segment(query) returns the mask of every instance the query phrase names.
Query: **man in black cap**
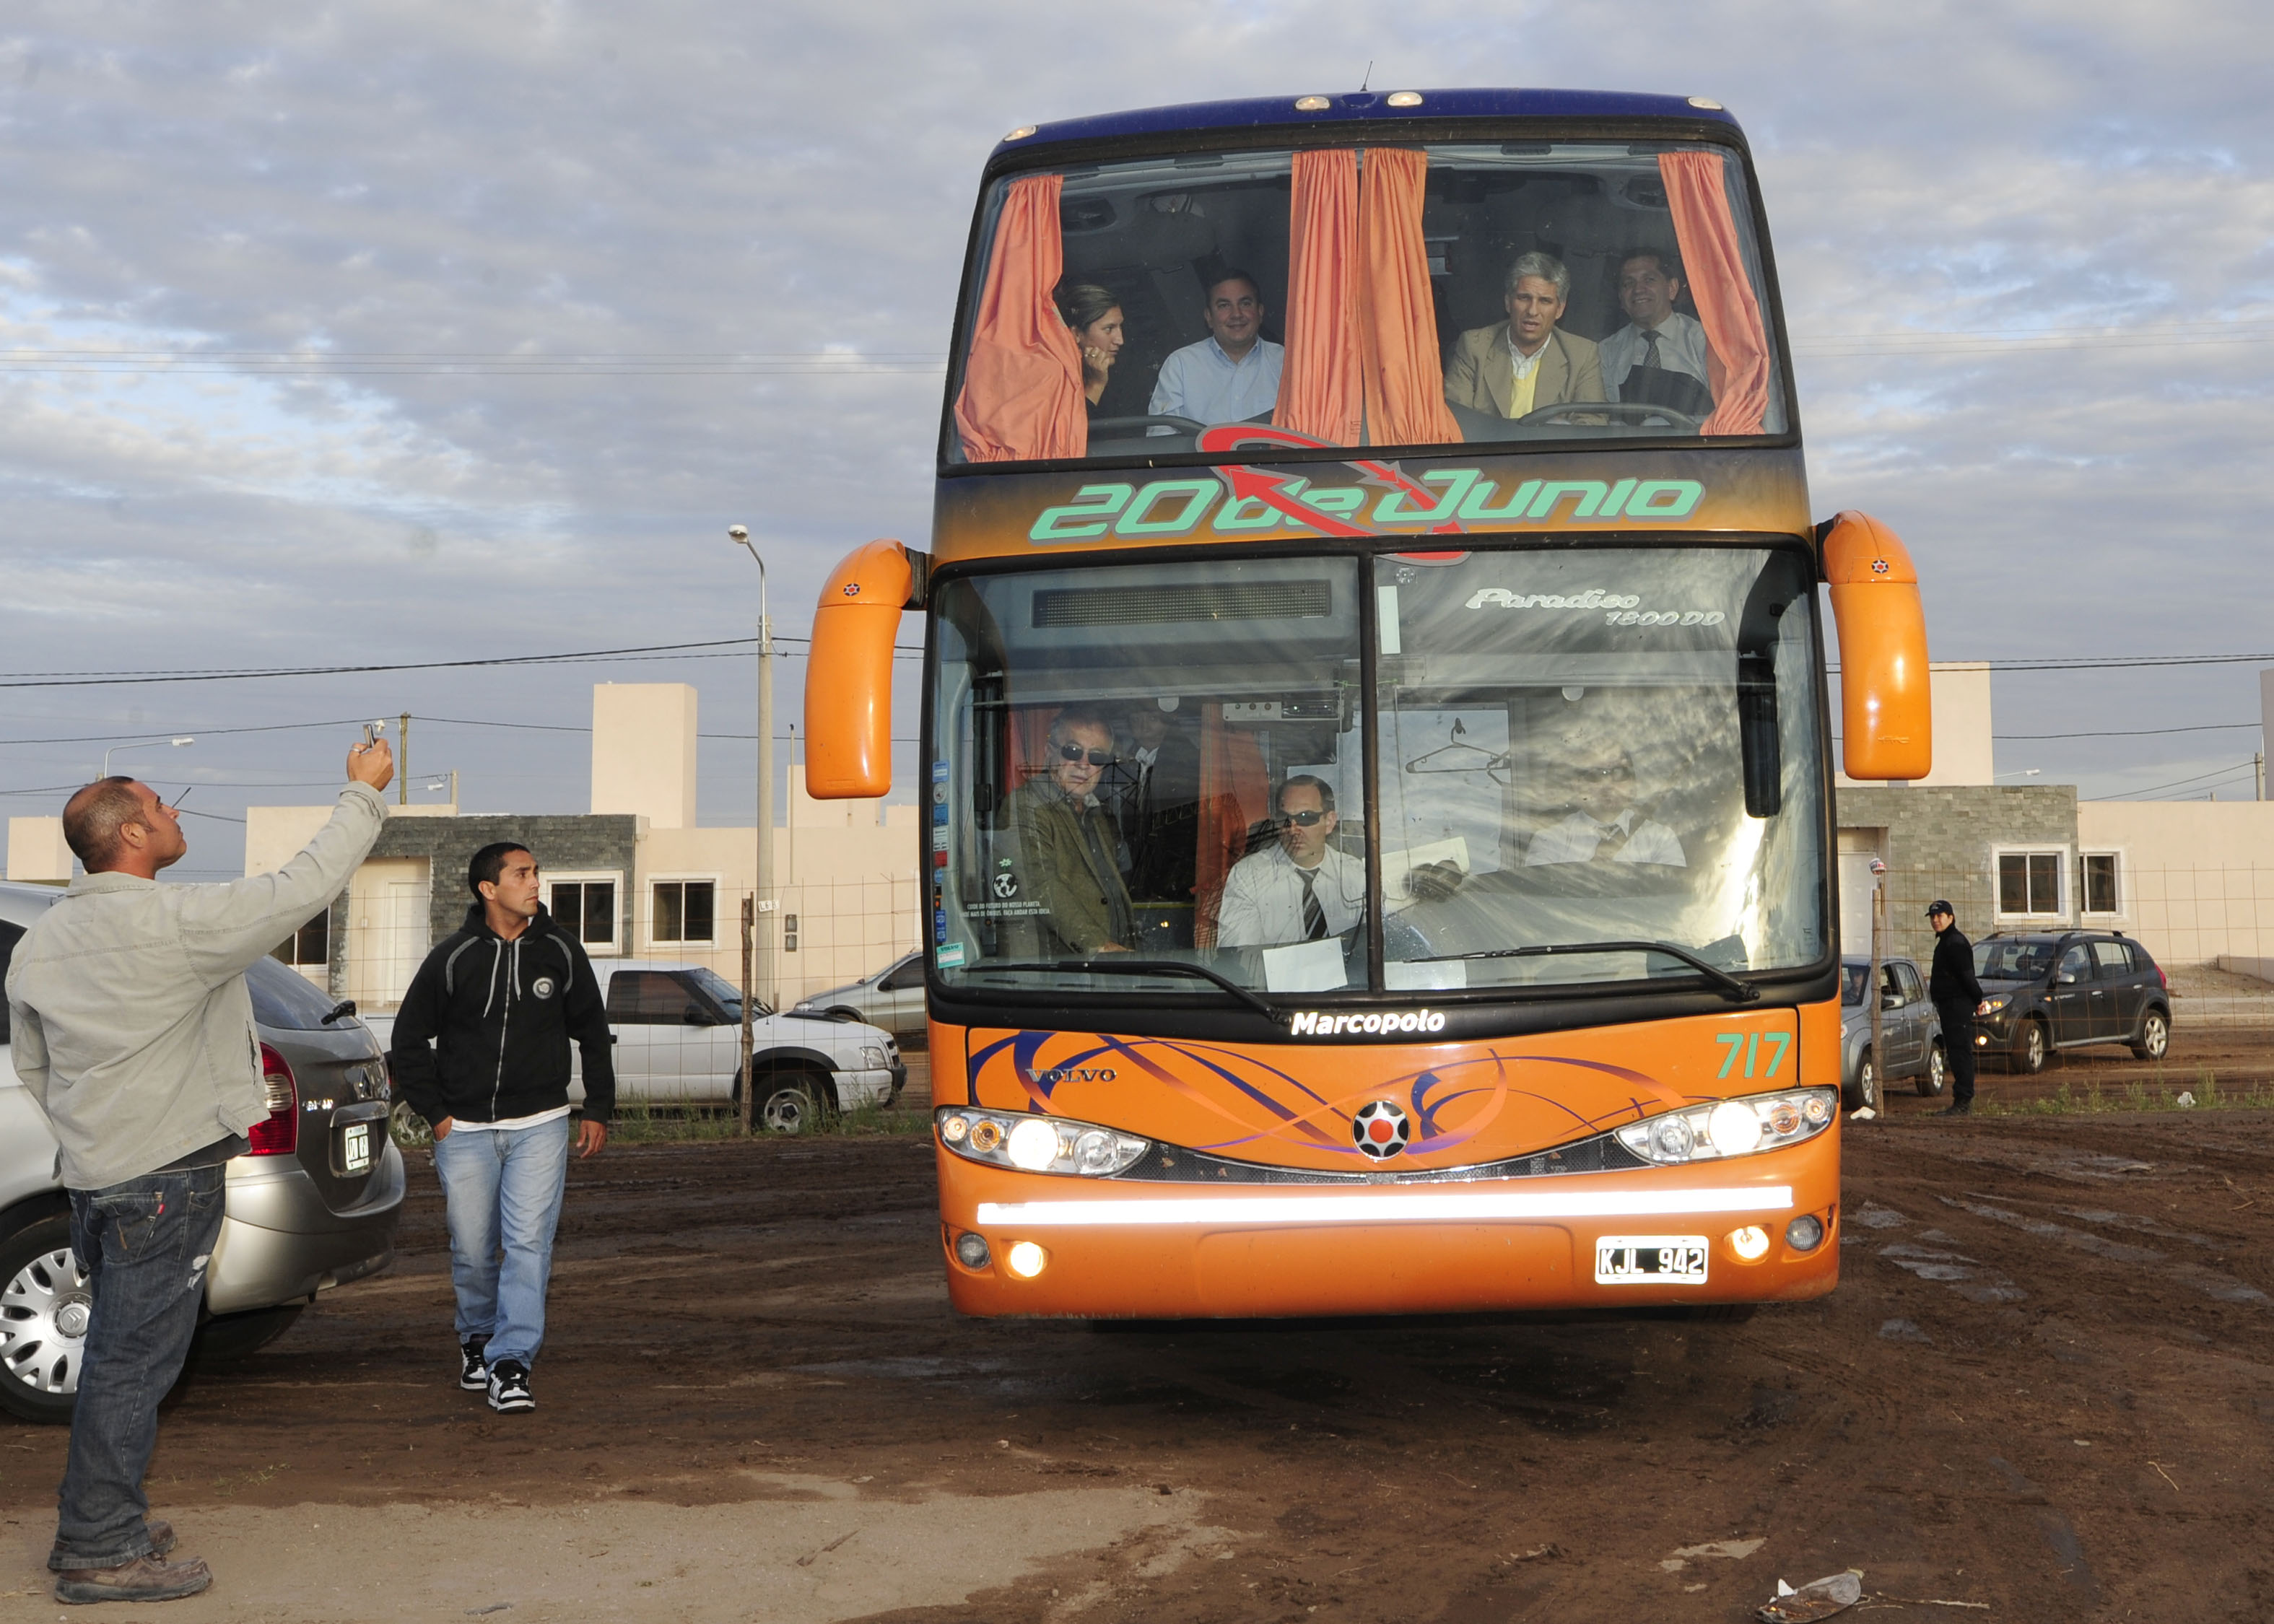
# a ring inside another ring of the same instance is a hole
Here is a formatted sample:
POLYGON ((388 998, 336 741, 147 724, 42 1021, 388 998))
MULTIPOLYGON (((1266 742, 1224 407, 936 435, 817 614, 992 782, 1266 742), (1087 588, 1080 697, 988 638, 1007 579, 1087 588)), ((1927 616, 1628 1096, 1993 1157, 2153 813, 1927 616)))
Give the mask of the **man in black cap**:
POLYGON ((1973 1020, 1984 998, 1976 974, 1970 941, 1955 927, 1954 906, 1946 899, 1935 899, 1927 909, 1927 917, 1937 936, 1929 984, 1930 996, 1938 1011, 1952 1079, 1952 1102, 1937 1116, 1950 1117, 1969 1116, 1976 1090, 1976 1064, 1973 1020))

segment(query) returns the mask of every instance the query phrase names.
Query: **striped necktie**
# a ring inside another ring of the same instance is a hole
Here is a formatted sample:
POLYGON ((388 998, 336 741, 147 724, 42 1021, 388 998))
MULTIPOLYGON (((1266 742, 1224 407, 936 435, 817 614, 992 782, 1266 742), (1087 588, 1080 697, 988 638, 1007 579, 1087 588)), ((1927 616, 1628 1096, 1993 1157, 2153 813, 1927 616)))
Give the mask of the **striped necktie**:
POLYGON ((1313 941, 1322 939, 1328 933, 1322 907, 1315 893, 1316 869, 1298 868, 1298 873, 1303 885, 1304 893, 1302 901, 1303 940, 1313 941))

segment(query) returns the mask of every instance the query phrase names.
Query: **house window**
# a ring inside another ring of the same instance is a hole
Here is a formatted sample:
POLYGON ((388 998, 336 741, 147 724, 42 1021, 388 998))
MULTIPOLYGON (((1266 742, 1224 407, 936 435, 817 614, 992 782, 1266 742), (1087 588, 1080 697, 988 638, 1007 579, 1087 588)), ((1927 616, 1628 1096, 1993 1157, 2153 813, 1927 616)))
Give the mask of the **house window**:
POLYGON ((1999 854, 1999 912, 2006 915, 2056 915, 2062 913, 2062 853, 2056 852, 2007 852, 1999 854))
POLYGON ((2119 854, 2112 853, 2084 853, 2081 859, 2083 886, 2083 906, 2085 913, 2097 914, 2116 914, 2121 912, 2119 854))
POLYGON ((657 943, 711 944, 715 940, 715 881, 674 880, 654 883, 651 939, 657 943))
POLYGON ((591 952, 612 954, 617 951, 617 880, 614 877, 553 877, 547 880, 548 906, 554 920, 591 952))
POLYGON ((329 911, 327 907, 271 951, 271 956, 285 965, 296 966, 322 966, 329 965, 329 911))
POLYGON ((793 953, 798 951, 798 914, 787 913, 784 916, 784 951, 793 953))

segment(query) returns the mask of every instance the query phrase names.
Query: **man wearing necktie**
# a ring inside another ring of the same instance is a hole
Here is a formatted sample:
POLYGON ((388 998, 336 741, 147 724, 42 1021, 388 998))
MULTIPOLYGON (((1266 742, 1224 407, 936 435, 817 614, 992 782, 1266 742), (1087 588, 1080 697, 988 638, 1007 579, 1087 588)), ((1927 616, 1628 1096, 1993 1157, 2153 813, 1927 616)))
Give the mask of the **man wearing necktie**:
POLYGON ((1276 800, 1278 844, 1241 860, 1227 877, 1218 913, 1217 944, 1226 947, 1274 946, 1338 936, 1352 929, 1362 915, 1366 881, 1363 860, 1334 848, 1330 841, 1338 823, 1331 786, 1314 775, 1299 775, 1285 781, 1276 800))
POLYGON ((1174 728, 1165 706, 1178 703, 1173 697, 1163 702, 1146 701, 1133 707, 1127 719, 1135 748, 1120 763, 1128 775, 1122 803, 1122 835, 1129 853, 1128 888, 1135 902, 1190 904, 1195 880, 1199 839, 1199 755, 1193 742, 1174 728))
POLYGON ((1658 250, 1637 250, 1625 255, 1619 270, 1618 297, 1630 323, 1602 342, 1600 351, 1603 379, 1609 399, 1665 406, 1702 420, 1714 405, 1708 384, 1708 348, 1701 323, 1675 308, 1683 286, 1678 261, 1658 250))

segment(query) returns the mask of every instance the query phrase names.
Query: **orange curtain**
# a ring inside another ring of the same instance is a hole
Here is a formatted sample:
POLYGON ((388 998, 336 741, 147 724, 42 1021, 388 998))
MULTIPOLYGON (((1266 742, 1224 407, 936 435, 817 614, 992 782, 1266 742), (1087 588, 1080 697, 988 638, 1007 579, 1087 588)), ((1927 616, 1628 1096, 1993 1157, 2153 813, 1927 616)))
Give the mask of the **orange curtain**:
POLYGON ((1248 827, 1269 814, 1269 777, 1252 733, 1225 726, 1220 704, 1204 708, 1200 743, 1201 821, 1195 882, 1195 946, 1215 946, 1217 913, 1224 884, 1231 867, 1245 855, 1248 827))
POLYGON ((1007 781, 1002 787, 1006 795, 1034 777, 1046 771, 1050 764, 1048 735, 1060 706, 1018 708, 1011 712, 1010 742, 1012 752, 1007 781))
POLYGON ((954 412, 966 457, 975 462, 1083 456, 1087 449, 1088 418, 1079 347, 1057 311, 1052 297, 1064 264, 1058 210, 1063 178, 1055 174, 1028 177, 1012 184, 1005 197, 976 314, 964 382, 954 412))
POLYGON ((1760 309, 1746 270, 1725 184, 1724 159, 1708 152, 1661 153, 1659 161, 1688 282, 1709 347, 1708 381, 1717 405, 1702 426, 1703 434, 1750 434, 1762 432, 1768 401, 1769 350, 1760 309))
POLYGON ((1291 187, 1289 294, 1283 373, 1273 424, 1336 445, 1356 445, 1360 438, 1362 397, 1358 342, 1358 157, 1352 148, 1300 152, 1294 159, 1291 187))
POLYGON ((1418 149, 1368 148, 1365 153, 1358 226, 1360 276, 1359 311, 1367 430, 1372 443, 1399 445, 1460 441, 1463 435, 1445 401, 1422 217, 1427 160, 1418 149))

